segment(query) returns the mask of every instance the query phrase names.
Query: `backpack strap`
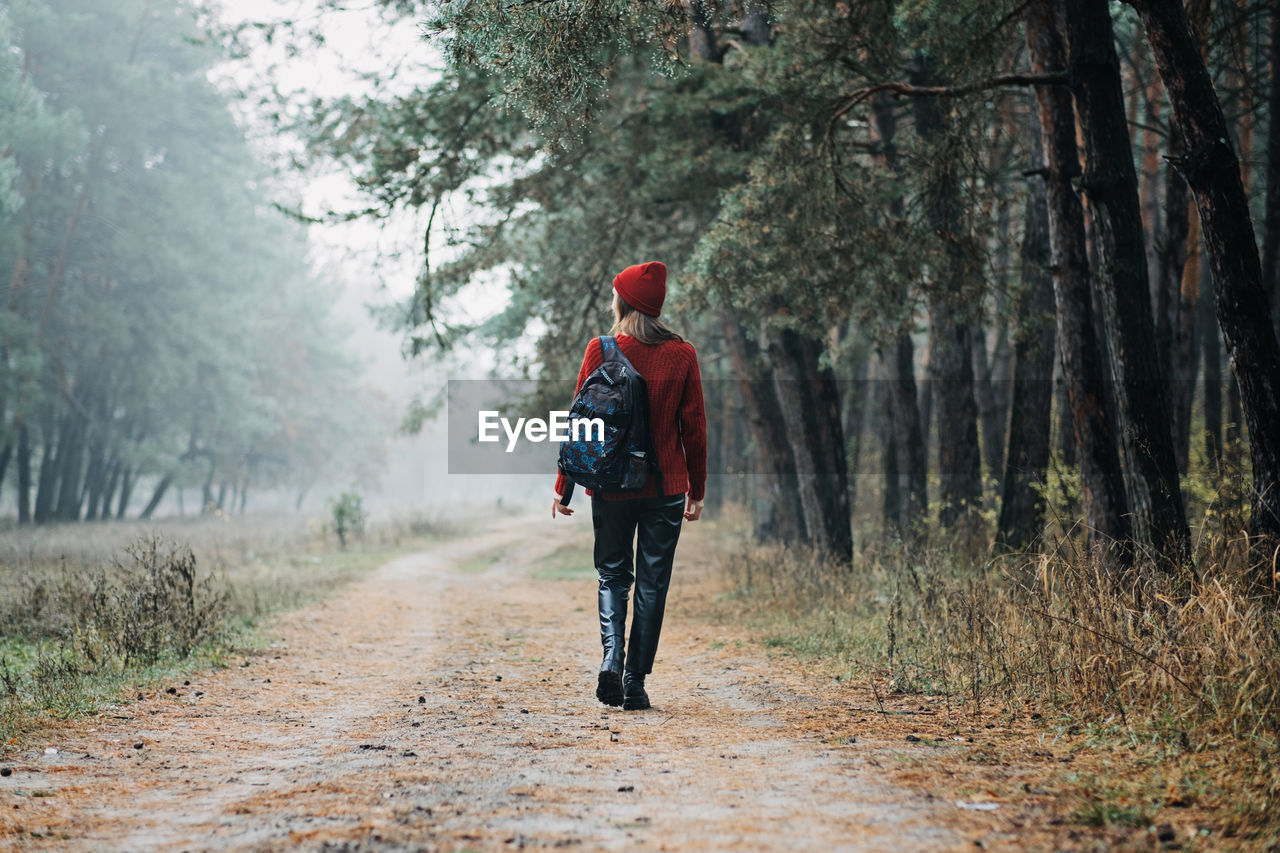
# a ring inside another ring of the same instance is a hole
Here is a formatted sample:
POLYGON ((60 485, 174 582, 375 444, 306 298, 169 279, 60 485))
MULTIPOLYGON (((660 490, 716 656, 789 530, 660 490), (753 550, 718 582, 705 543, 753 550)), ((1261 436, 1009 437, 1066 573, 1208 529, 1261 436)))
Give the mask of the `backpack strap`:
POLYGON ((560 504, 565 507, 569 507, 576 483, 572 478, 566 476, 565 479, 567 484, 561 497, 560 504))
POLYGON ((602 354, 602 362, 616 361, 620 360, 621 352, 615 336, 610 335, 606 335, 599 338, 602 354))
MULTIPOLYGON (((665 490, 663 476, 658 460, 652 434, 652 427, 647 393, 643 403, 644 408, 645 430, 645 448, 649 466, 657 481, 657 490, 659 498, 665 496, 665 490)), ((599 337, 602 352, 602 362, 615 361, 621 361, 625 359, 618 344, 615 336, 608 335, 599 337)))

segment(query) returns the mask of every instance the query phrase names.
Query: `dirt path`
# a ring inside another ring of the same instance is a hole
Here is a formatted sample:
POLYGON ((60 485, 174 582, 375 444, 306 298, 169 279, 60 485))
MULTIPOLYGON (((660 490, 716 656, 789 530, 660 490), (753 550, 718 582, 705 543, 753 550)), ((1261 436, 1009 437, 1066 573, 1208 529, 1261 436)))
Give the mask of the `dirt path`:
POLYGON ((653 710, 627 713, 603 707, 592 694, 598 657, 592 581, 546 578, 547 555, 569 541, 588 542, 590 523, 517 519, 436 550, 395 560, 328 601, 282 618, 269 631, 279 641, 243 663, 62 729, 18 756, 11 776, 0 779, 0 829, 6 842, 22 849, 154 849, 500 850, 536 847, 661 850, 972 850, 1004 839, 987 816, 891 787, 882 778, 894 755, 884 745, 831 743, 802 720, 850 712, 806 687, 805 680, 726 629, 688 617, 682 604, 708 581, 695 530, 683 541, 657 668, 650 681, 653 710))

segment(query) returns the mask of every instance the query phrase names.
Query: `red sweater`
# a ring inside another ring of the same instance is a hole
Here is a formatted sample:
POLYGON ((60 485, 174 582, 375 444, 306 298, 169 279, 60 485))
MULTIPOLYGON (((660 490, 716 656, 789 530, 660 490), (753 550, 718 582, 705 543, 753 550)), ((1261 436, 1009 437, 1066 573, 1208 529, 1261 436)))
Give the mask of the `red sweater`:
MULTIPOLYGON (((706 423, 700 374, 695 349, 687 342, 667 341, 654 345, 644 344, 628 335, 617 335, 617 342, 621 351, 646 381, 650 407, 650 429, 662 477, 664 495, 688 494, 694 500, 704 500, 706 473, 706 423)), ((593 338, 587 347, 577 380, 575 392, 603 361, 599 338, 593 338)), ((640 492, 603 494, 607 500, 657 496, 657 479, 652 476, 640 492)), ((568 485, 568 479, 560 472, 556 478, 555 492, 563 495, 568 485)))

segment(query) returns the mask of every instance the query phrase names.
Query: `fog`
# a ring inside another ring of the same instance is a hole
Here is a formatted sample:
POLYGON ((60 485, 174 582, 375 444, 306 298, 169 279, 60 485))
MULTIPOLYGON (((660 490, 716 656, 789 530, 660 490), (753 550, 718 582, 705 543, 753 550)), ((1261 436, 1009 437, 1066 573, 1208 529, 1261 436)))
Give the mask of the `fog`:
MULTIPOLYGON (((432 78, 438 60, 412 20, 384 21, 375 9, 335 10, 320 3, 225 0, 210 19, 191 6, 53 0, 2 11, 0 33, 8 63, 0 71, 0 95, 15 108, 0 119, 0 178, 11 190, 0 199, 0 262, 10 283, 1 333, 7 366, 0 392, 0 519, 45 522, 290 510, 323 515, 335 494, 355 488, 374 517, 523 504, 550 492, 552 477, 450 474, 447 426, 442 416, 427 418, 415 433, 401 427, 417 405, 442 406, 446 380, 502 373, 495 354, 466 344, 407 357, 404 333, 372 315, 402 312, 424 263, 422 215, 409 208, 376 218, 342 216, 366 204, 344 164, 311 155, 298 110, 313 100, 390 94, 432 78), (90 49, 77 50, 78 26, 94 32, 90 49)), ((499 310, 509 295, 501 283, 484 279, 438 309, 442 322, 477 322, 499 310)), ((441 214, 457 224, 483 214, 455 203, 441 214)), ((436 265, 449 257, 439 237, 431 247, 436 265)))

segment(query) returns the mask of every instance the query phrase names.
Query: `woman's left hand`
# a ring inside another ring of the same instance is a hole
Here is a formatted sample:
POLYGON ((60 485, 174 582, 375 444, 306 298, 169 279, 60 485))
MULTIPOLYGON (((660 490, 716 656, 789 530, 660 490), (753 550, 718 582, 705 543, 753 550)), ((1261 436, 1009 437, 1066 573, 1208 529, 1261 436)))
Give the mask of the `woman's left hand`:
POLYGON ((695 501, 690 498, 686 498, 686 504, 683 516, 687 521, 697 521, 700 517, 701 513, 703 509, 704 501, 700 500, 695 501))
POLYGON ((562 495, 556 492, 554 499, 552 515, 553 519, 559 514, 569 516, 575 513, 573 509, 561 503, 562 495))

